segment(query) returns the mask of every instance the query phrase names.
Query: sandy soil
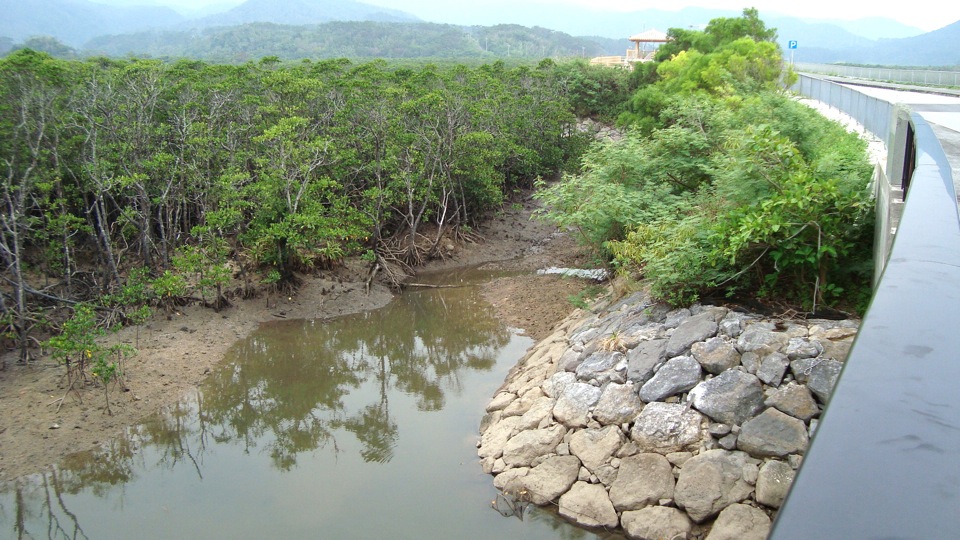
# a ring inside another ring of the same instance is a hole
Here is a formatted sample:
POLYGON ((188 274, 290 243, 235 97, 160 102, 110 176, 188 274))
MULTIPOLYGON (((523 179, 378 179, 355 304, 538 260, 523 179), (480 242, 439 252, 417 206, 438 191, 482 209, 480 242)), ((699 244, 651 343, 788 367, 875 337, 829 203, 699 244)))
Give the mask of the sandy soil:
MULTIPOLYGON (((40 471, 72 452, 90 449, 176 400, 198 385, 224 357, 230 346, 256 329, 260 323, 281 318, 323 318, 383 307, 393 296, 385 286, 375 284, 367 294, 364 285, 367 269, 360 261, 351 261, 341 270, 321 276, 309 276, 294 295, 238 301, 220 313, 197 306, 188 306, 168 317, 157 316, 140 328, 127 328, 108 338, 132 344, 139 353, 126 361, 124 379, 126 390, 110 388, 111 414, 107 414, 102 387, 91 386, 67 394, 63 368, 46 355, 28 366, 16 366, 11 352, 7 371, 0 371, 0 481, 40 471)), ((590 267, 590 261, 567 234, 558 233, 551 225, 529 219, 536 205, 528 198, 511 205, 477 232, 484 240, 457 246, 447 258, 427 264, 426 271, 484 264, 503 269, 532 271, 549 266, 590 267)), ((506 323, 537 339, 547 336, 550 329, 574 308, 567 297, 580 293, 589 283, 578 279, 531 275, 499 279, 483 286, 483 293, 506 323)))

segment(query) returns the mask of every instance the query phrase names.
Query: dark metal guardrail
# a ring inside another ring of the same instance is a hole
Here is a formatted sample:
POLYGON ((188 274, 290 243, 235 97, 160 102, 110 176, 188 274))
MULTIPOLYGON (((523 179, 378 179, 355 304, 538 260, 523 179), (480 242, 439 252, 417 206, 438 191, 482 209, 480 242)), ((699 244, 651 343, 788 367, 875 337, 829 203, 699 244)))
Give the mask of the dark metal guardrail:
POLYGON ((894 106, 888 122, 888 176, 909 181, 908 194, 890 254, 854 344, 788 496, 780 510, 769 537, 774 540, 851 539, 935 539, 960 538, 960 219, 950 165, 932 128, 920 115, 894 106))

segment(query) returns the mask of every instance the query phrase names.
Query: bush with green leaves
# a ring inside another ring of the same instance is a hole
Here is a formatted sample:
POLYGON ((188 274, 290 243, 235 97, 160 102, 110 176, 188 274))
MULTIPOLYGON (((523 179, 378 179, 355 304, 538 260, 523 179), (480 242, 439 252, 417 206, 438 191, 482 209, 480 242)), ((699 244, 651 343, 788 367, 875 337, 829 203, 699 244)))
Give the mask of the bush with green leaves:
POLYGON ((69 383, 68 392, 79 384, 83 386, 88 380, 88 372, 103 385, 107 412, 111 414, 109 400, 109 386, 122 375, 122 360, 136 351, 127 344, 104 345, 99 342, 106 332, 100 325, 94 307, 88 304, 76 304, 72 317, 63 323, 60 334, 50 338, 44 345, 49 348, 54 359, 65 366, 69 383))
POLYGON ((588 245, 609 256, 621 271, 643 275, 655 296, 676 305, 688 304, 706 295, 752 294, 795 304, 812 311, 826 305, 857 309, 869 295, 873 219, 868 187, 872 172, 862 139, 775 89, 780 79, 779 52, 753 13, 745 12, 744 21, 714 20, 705 35, 682 31, 689 48, 679 49, 656 69, 660 80, 638 90, 621 122, 634 127, 622 141, 597 144, 584 158, 582 172, 544 190, 540 197, 548 206, 543 215, 560 226, 575 228, 588 245))
POLYGON ((604 66, 590 65, 585 59, 559 64, 555 69, 556 82, 567 96, 575 114, 579 117, 590 117, 605 120, 613 120, 622 112, 625 102, 636 88, 637 80, 631 70, 613 69, 604 66))

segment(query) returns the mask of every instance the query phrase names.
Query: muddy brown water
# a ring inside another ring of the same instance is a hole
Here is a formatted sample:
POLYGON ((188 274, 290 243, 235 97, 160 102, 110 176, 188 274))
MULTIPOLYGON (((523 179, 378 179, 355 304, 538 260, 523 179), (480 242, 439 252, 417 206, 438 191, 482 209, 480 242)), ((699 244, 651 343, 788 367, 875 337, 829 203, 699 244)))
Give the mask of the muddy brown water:
POLYGON ((448 273, 419 281, 457 287, 413 289, 379 310, 328 320, 280 321, 266 324, 238 345, 195 394, 97 450, 71 456, 49 471, 0 486, 0 538, 166 539, 170 538, 239 539, 286 538, 332 539, 519 538, 540 539, 621 538, 603 531, 585 531, 566 522, 551 509, 528 507, 519 514, 502 500, 493 508, 497 496, 491 477, 482 473, 476 455, 477 430, 485 405, 509 369, 533 342, 502 324, 474 285, 495 275, 474 270, 448 273))

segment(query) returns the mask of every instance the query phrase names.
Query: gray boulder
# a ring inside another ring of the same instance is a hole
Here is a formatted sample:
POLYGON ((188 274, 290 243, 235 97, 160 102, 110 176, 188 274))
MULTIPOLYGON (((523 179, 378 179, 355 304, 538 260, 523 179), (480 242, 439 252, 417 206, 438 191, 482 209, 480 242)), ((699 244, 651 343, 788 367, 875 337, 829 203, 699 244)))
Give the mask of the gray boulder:
POLYGON ((503 417, 516 416, 520 416, 527 412, 533 405, 536 401, 545 396, 539 386, 533 386, 507 407, 502 412, 503 417))
POLYGON ((790 338, 784 351, 791 361, 803 358, 812 358, 820 356, 824 352, 824 348, 820 341, 815 339, 803 338, 790 338))
POLYGON ((686 320, 691 317, 691 310, 687 308, 680 308, 667 312, 664 316, 663 324, 666 329, 675 329, 686 320))
POLYGON ((718 332, 723 335, 735 339, 743 332, 743 325, 746 319, 745 315, 730 312, 718 323, 719 327, 718 332))
POLYGON ((640 510, 623 512, 621 519, 621 524, 629 537, 638 540, 689 539, 693 524, 685 513, 675 508, 659 506, 651 506, 640 510))
POLYGON ((703 417, 698 412, 680 404, 671 404, 659 402, 647 404, 636 419, 629 436, 636 444, 639 450, 645 452, 653 452, 665 455, 674 452, 680 452, 697 445, 702 440, 701 424, 703 417))
POLYGON ((590 410, 598 401, 601 395, 601 388, 589 384, 577 382, 566 386, 558 398, 553 410, 553 415, 556 420, 569 427, 581 427, 586 425, 589 419, 590 410))
POLYGON ((707 339, 716 335, 718 330, 718 325, 715 318, 715 314, 711 311, 707 311, 688 318, 681 323, 674 331, 667 344, 666 351, 666 356, 669 358, 681 355, 688 351, 693 344, 707 339))
POLYGON ((822 360, 818 358, 801 358, 790 362, 790 371, 793 375, 795 380, 801 384, 805 384, 809 381, 809 377, 813 367, 819 363, 822 360))
POLYGON ((741 364, 746 372, 755 375, 759 369, 761 362, 761 357, 755 352, 746 352, 741 355, 741 364))
POLYGON ((714 523, 710 533, 705 540, 765 540, 769 535, 771 524, 769 517, 760 509, 742 504, 734 504, 723 510, 714 523))
POLYGON ((520 475, 508 481, 503 489, 505 493, 520 501, 528 501, 538 505, 544 505, 554 500, 567 491, 576 482, 581 462, 574 456, 552 456, 539 465, 531 469, 524 475, 520 475))
POLYGON ((635 418, 642 408, 643 404, 638 395, 637 388, 629 381, 625 384, 609 383, 603 389, 600 397, 592 413, 595 420, 605 425, 613 424, 617 425, 630 422, 635 418))
POLYGON ((508 440, 503 449, 503 460, 510 467, 530 466, 535 459, 554 452, 558 444, 562 441, 566 431, 562 426, 556 425, 549 428, 525 431, 518 433, 508 440))
POLYGON ((700 382, 702 371, 700 365, 692 356, 680 356, 671 359, 658 369, 655 375, 640 388, 639 395, 641 400, 648 403, 662 400, 670 396, 690 390, 700 382))
POLYGON ((841 362, 827 358, 825 359, 821 358, 811 369, 807 386, 820 402, 824 404, 828 403, 831 394, 842 369, 843 364, 841 362))
POLYGON ((517 478, 524 476, 529 473, 530 469, 529 467, 519 467, 517 468, 508 469, 496 475, 494 479, 494 487, 502 491, 505 490, 508 485, 517 478))
POLYGON ((655 339, 647 341, 642 341, 633 349, 627 352, 627 357, 628 361, 627 374, 628 379, 638 385, 642 385, 652 378, 657 368, 662 365, 664 361, 667 341, 666 339, 655 339))
POLYGON ((584 359, 575 370, 577 378, 582 381, 596 380, 600 386, 610 381, 621 383, 626 382, 627 370, 627 363, 625 355, 618 351, 598 351, 584 359))
POLYGON ((811 393, 806 386, 792 382, 782 386, 772 393, 765 401, 765 405, 769 407, 774 407, 784 413, 804 421, 810 420, 819 413, 819 408, 811 393))
POLYGON ((673 499, 674 495, 675 480, 670 462, 663 455, 652 453, 645 453, 624 458, 621 462, 618 474, 609 491, 610 498, 617 511, 632 510, 637 510, 646 506, 655 505, 662 499, 673 499))
POLYGON ((788 357, 784 353, 775 352, 764 357, 755 375, 765 384, 776 387, 779 386, 784 376, 789 365, 788 357))
POLYGON ((781 461, 773 460, 766 463, 761 467, 756 487, 756 501, 771 508, 779 508, 784 500, 795 477, 795 472, 790 465, 781 461))
POLYGON ((738 337, 737 344, 738 350, 742 353, 755 352, 762 357, 768 354, 778 351, 787 344, 789 340, 789 336, 783 333, 777 332, 766 325, 761 323, 753 323, 738 337))
POLYGON ((582 360, 581 352, 578 351, 571 348, 566 350, 557 361, 557 368, 559 371, 574 372, 580 364, 582 360))
POLYGON ((557 398, 562 394, 566 387, 577 382, 576 375, 571 372, 560 371, 555 373, 548 379, 542 383, 541 388, 545 395, 552 398, 557 398))
POLYGON ((572 520, 580 525, 588 527, 617 527, 619 519, 603 485, 599 484, 591 484, 581 481, 573 484, 569 491, 561 496, 559 502, 559 511, 560 515, 572 520))
POLYGON ((741 356, 732 342, 721 337, 714 337, 702 342, 694 343, 691 347, 691 353, 694 357, 701 365, 705 371, 714 374, 719 374, 740 364, 741 356))
POLYGON ((502 456, 504 448, 509 439, 517 433, 517 428, 519 421, 519 417, 509 417, 503 419, 495 424, 486 429, 481 437, 478 453, 479 457, 484 458, 490 457, 495 459, 502 456))
POLYGON ((704 381, 690 391, 689 398, 696 409, 718 422, 734 425, 739 425, 755 415, 763 408, 763 393, 762 386, 757 377, 738 370, 728 370, 710 380, 704 381))
POLYGON ((790 454, 804 453, 809 443, 809 439, 804 422, 798 419, 783 413, 774 408, 768 408, 760 415, 744 423, 737 441, 737 448, 755 457, 784 457, 790 454))
POLYGON ((624 442, 624 437, 618 426, 608 426, 601 429, 585 429, 577 431, 570 437, 569 444, 570 452, 579 458, 582 463, 589 471, 594 472, 602 465, 608 461, 624 442))
POLYGON ((683 465, 675 489, 675 501, 679 507, 684 509, 695 522, 702 522, 718 513, 728 506, 746 499, 752 493, 753 488, 744 477, 745 468, 751 466, 756 470, 756 465, 749 465, 749 456, 743 452, 729 451, 716 449, 704 452, 690 459, 683 465))
POLYGON ((486 406, 486 411, 488 413, 503 409, 510 405, 517 397, 517 395, 509 392, 501 392, 494 397, 486 406))

